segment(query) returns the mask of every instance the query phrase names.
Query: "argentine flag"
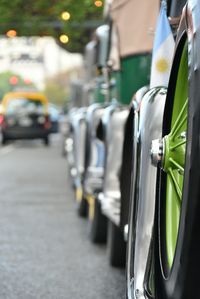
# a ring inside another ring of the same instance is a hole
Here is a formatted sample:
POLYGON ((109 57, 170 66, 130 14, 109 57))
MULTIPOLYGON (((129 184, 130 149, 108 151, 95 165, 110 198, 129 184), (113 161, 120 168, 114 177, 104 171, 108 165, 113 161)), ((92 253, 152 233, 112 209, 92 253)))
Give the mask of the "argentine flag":
POLYGON ((168 19, 166 13, 166 4, 163 2, 161 6, 160 12, 157 23, 155 36, 152 56, 151 75, 150 84, 150 88, 158 86, 163 86, 167 87, 168 85, 169 78, 173 57, 175 44, 173 36, 168 19))

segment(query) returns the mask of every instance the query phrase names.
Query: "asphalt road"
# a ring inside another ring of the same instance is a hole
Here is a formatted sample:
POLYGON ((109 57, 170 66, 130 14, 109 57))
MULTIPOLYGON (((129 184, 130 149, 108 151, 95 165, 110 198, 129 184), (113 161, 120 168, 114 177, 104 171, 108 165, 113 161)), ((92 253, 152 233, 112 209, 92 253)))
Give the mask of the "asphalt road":
POLYGON ((76 217, 75 204, 67 172, 67 163, 61 155, 61 150, 58 136, 54 136, 50 147, 46 149, 40 141, 17 142, 0 148, 0 299, 35 299, 39 298, 46 299, 113 299, 124 298, 125 279, 123 270, 114 269, 108 266, 105 246, 95 246, 89 243, 87 236, 88 232, 87 221, 76 217))

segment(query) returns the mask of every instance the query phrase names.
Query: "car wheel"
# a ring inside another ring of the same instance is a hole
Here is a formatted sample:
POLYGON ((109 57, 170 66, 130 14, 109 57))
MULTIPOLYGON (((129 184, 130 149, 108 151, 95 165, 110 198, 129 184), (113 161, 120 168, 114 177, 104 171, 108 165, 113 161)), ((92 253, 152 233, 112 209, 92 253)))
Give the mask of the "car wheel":
POLYGON ((8 142, 8 140, 4 134, 2 134, 2 138, 1 141, 2 145, 6 145, 8 142))
POLYGON ((50 144, 49 136, 47 136, 42 140, 44 140, 44 144, 45 146, 49 146, 50 144))
POLYGON ((125 243, 123 234, 118 226, 116 226, 113 222, 109 220, 108 229, 108 252, 109 262, 111 266, 116 267, 125 267, 126 259, 126 241, 125 243))
POLYGON ((80 193, 81 191, 76 189, 75 192, 76 199, 77 203, 77 210, 78 216, 83 217, 87 217, 88 213, 88 203, 84 196, 83 196, 81 192, 81 196, 80 198, 80 193))
POLYGON ((95 198, 91 198, 89 204, 89 236, 92 243, 106 243, 107 239, 107 218, 102 214, 101 210, 101 206, 99 201, 95 198))
MULTIPOLYGON (((155 262, 156 260, 155 275, 155 285, 157 298, 164 299, 186 299, 197 298, 200 293, 199 273, 200 263, 200 235, 199 231, 200 223, 200 171, 199 173, 200 159, 199 130, 200 126, 200 106, 198 98, 200 94, 199 84, 200 80, 200 71, 195 69, 199 59, 199 55, 192 56, 195 51, 195 44, 189 45, 185 33, 181 39, 177 47, 169 87, 166 103, 163 125, 163 153, 162 164, 158 181, 158 194, 157 213, 155 262), (188 55, 190 58, 190 65, 188 62, 188 55), (188 51, 189 46, 193 48, 188 51)), ((194 40, 198 43, 197 39, 194 40)))

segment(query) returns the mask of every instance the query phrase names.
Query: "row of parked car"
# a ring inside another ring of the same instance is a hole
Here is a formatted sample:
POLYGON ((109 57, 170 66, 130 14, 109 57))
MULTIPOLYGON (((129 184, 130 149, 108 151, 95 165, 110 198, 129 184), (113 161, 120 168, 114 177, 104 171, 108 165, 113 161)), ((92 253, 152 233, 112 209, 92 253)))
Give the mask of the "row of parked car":
POLYGON ((78 91, 68 115, 70 130, 66 139, 65 147, 74 188, 78 214, 88 219, 90 229, 89 234, 91 241, 95 243, 107 242, 109 254, 109 261, 112 266, 126 266, 126 296, 130 299, 148 298, 165 299, 183 299, 200 298, 200 282, 198 273, 200 264, 200 170, 200 145, 199 141, 200 121, 200 6, 199 0, 173 0, 169 1, 141 0, 114 0, 105 2, 104 25, 98 28, 92 41, 86 46, 85 57, 85 79, 82 85, 73 83, 73 95, 78 91))

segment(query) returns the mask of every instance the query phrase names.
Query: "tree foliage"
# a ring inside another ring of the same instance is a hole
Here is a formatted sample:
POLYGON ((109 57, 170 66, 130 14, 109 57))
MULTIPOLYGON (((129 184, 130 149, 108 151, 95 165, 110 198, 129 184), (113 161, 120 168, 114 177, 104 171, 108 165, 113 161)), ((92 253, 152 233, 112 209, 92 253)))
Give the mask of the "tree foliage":
POLYGON ((68 95, 69 91, 68 89, 70 77, 70 74, 66 72, 64 73, 60 73, 50 78, 46 79, 45 83, 45 87, 43 91, 43 92, 47 97, 49 101, 59 106, 63 106, 68 100, 68 95))
POLYGON ((57 41, 59 41, 59 37, 62 33, 69 35, 69 43, 65 47, 67 50, 75 52, 79 51, 83 51, 83 47, 88 41, 94 28, 102 19, 102 7, 96 7, 94 4, 94 0, 66 0, 62 1, 54 0, 37 0, 33 1, 21 0, 14 0, 10 1, 4 0, 0 0, 0 34, 5 34, 10 29, 16 29, 18 36, 31 36, 36 35, 38 36, 51 35, 55 37, 57 41), (60 14, 64 11, 68 11, 70 13, 71 17, 69 21, 63 21, 60 14))

